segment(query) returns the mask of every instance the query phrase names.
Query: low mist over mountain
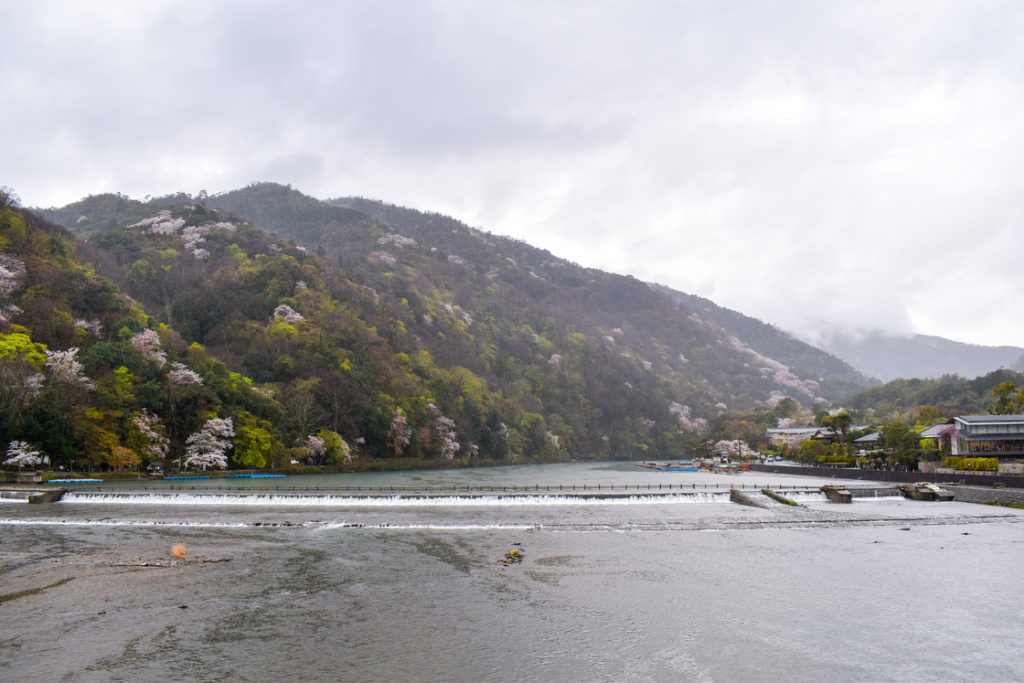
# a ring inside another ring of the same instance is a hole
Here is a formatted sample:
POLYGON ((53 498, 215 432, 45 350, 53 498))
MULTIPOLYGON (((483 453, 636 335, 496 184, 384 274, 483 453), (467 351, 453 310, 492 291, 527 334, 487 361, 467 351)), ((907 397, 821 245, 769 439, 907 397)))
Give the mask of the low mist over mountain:
POLYGON ((967 378, 978 377, 999 369, 1024 370, 1024 348, 1013 346, 989 347, 956 342, 941 337, 924 335, 896 336, 873 333, 868 335, 858 334, 832 334, 822 340, 821 347, 840 358, 866 375, 885 381, 901 378, 936 378, 946 375, 957 375, 967 378))
MULTIPOLYGON (((321 201, 281 185, 264 183, 212 197, 179 194, 140 202, 121 195, 100 195, 39 214, 88 241, 81 245, 57 227, 10 209, 8 222, 42 234, 59 234, 63 250, 76 253, 76 267, 110 292, 103 306, 22 285, 10 291, 7 302, 25 313, 6 322, 5 332, 25 329, 33 342, 54 349, 79 348, 86 374, 108 391, 82 395, 78 409, 105 415, 104 432, 126 440, 132 416, 144 411, 168 423, 172 452, 204 417, 231 417, 262 437, 263 455, 248 462, 273 464, 323 429, 341 436, 358 456, 500 462, 639 457, 647 452, 670 457, 709 434, 709 422, 726 411, 745 410, 791 397, 805 407, 842 398, 870 385, 865 377, 841 361, 756 320, 701 299, 624 276, 584 268, 522 242, 473 229, 453 219, 358 198, 321 201), (191 410, 166 391, 172 361, 200 374, 205 393, 193 397, 191 410), (117 404, 110 394, 118 386, 126 392, 122 407, 117 404)), ((70 454, 88 433, 70 407, 59 429, 7 420, 0 438, 44 435, 70 454)), ((20 246, 29 280, 66 268, 40 236, 20 246)))

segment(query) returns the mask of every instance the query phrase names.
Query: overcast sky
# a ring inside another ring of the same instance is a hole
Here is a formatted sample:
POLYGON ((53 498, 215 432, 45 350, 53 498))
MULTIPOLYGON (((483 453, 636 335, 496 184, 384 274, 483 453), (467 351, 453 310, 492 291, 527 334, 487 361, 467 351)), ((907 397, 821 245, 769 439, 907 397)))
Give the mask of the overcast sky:
POLYGON ((60 206, 103 191, 139 197, 179 191, 221 193, 258 181, 283 182, 318 198, 359 195, 454 216, 476 227, 520 238, 580 264, 657 281, 810 337, 836 327, 933 334, 971 343, 1024 345, 1024 40, 1024 3, 924 0, 912 2, 547 1, 425 1, 183 2, 6 0, 0 4, 0 183, 15 189, 25 206, 60 206))

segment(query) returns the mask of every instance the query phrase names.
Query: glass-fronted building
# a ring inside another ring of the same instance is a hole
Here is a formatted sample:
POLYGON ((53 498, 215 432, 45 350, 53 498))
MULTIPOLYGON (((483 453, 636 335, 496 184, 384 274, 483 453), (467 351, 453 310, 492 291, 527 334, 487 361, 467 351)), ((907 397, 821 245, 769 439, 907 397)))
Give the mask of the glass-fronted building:
POLYGON ((1004 460, 1013 460, 1024 458, 1024 415, 968 415, 955 417, 956 436, 952 441, 952 455, 967 457, 994 457, 1004 460))

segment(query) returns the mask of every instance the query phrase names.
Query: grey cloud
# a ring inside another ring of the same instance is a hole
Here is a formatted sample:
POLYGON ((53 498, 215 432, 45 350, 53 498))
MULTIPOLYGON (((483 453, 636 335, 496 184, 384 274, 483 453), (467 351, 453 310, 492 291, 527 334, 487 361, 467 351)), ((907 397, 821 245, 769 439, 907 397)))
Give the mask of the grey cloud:
POLYGON ((29 204, 65 203, 101 190, 155 195, 180 190, 225 191, 257 179, 281 181, 320 197, 359 194, 453 214, 474 225, 524 239, 580 263, 656 280, 787 327, 809 330, 835 325, 937 334, 961 340, 1024 344, 1024 324, 1005 320, 1004 304, 985 297, 1021 292, 1022 202, 1015 182, 1023 175, 1024 109, 1024 10, 1011 1, 969 7, 959 2, 788 3, 764 2, 334 2, 79 3, 39 0, 1 7, 0 126, 7 134, 5 179, 29 204))

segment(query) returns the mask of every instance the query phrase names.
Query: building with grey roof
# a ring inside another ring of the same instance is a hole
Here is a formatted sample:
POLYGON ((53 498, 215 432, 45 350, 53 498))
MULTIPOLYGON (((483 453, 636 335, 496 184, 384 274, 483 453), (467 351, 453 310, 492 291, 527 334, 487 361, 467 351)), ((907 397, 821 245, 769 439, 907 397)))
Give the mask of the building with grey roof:
POLYGON ((956 435, 952 442, 952 455, 967 457, 993 457, 1003 460, 1016 460, 1024 457, 1024 415, 966 415, 953 418, 956 429, 956 435))

